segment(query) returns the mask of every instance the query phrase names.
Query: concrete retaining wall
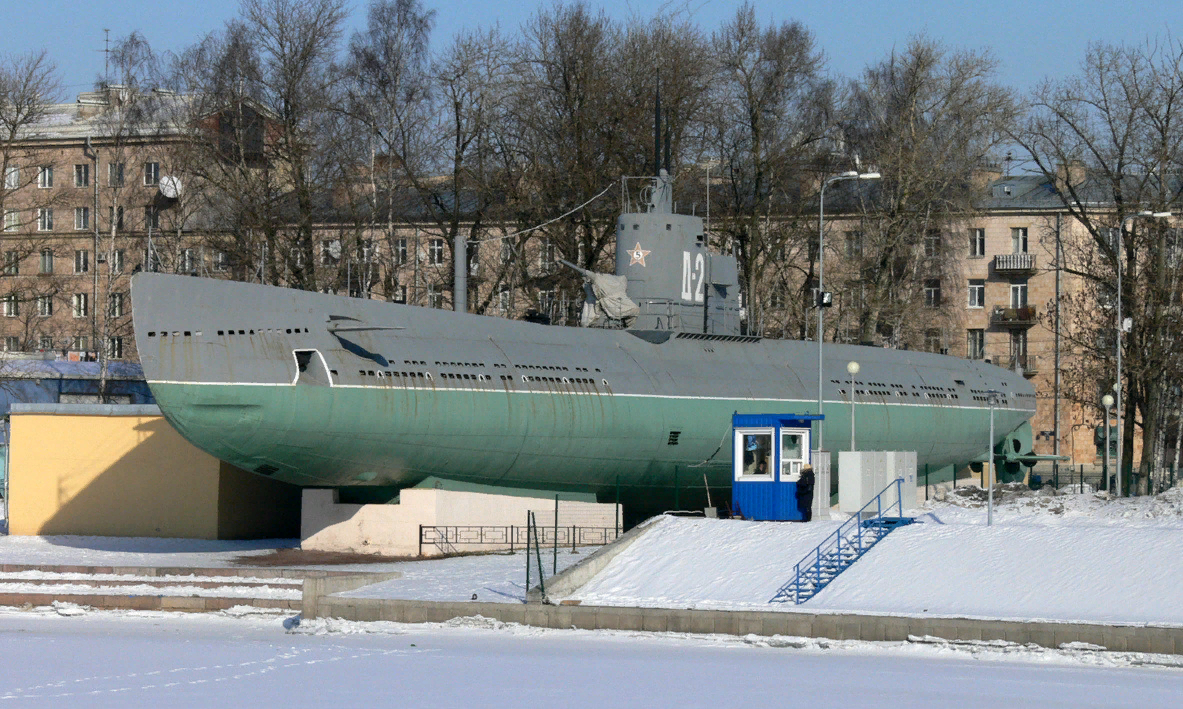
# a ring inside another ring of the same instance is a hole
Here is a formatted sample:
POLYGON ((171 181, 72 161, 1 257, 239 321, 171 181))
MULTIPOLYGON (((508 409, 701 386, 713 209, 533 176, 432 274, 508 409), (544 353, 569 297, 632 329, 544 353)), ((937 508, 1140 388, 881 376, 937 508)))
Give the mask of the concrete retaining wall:
MULTIPOLYGON (((303 489, 301 525, 301 549, 376 554, 392 556, 417 556, 419 552, 419 526, 478 526, 505 527, 526 525, 527 512, 534 511, 541 526, 548 527, 554 521, 554 503, 543 498, 456 491, 427 488, 409 488, 401 491, 399 504, 343 504, 335 501, 335 491, 326 489, 303 489)), ((559 504, 559 526, 564 529, 568 526, 614 528, 618 513, 614 504, 561 500, 559 504)), ((465 544, 456 546, 455 550, 465 552, 504 550, 505 544, 465 544)), ((449 550, 424 546, 423 556, 441 555, 449 550)))
POLYGON ((906 641, 909 636, 932 636, 949 640, 1002 640, 1054 648, 1063 643, 1084 642, 1117 651, 1183 654, 1183 628, 1148 626, 978 620, 962 618, 926 618, 848 614, 817 614, 794 612, 724 611, 466 602, 437 602, 379 599, 365 599, 324 596, 309 606, 307 592, 303 618, 332 617, 358 621, 443 622, 460 617, 478 616, 539 627, 702 633, 776 635, 874 641, 906 641))

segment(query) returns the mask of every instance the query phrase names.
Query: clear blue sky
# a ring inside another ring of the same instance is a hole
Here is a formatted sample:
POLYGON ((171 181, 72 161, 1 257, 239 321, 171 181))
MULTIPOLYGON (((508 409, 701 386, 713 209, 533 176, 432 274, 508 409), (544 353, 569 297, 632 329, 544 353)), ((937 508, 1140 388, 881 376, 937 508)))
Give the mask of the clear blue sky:
MULTIPOLYGON (((1001 60, 1000 81, 1024 92, 1046 77, 1059 78, 1075 72, 1088 42, 1097 39, 1131 44, 1164 37, 1181 23, 1178 1, 1150 0, 1125 5, 1097 0, 1049 0, 1034 3, 913 0, 909 2, 874 0, 756 0, 757 15, 764 21, 800 20, 815 34, 832 74, 849 77, 922 31, 954 48, 989 49, 1001 60)), ((67 98, 90 87, 103 68, 103 28, 109 28, 113 38, 139 29, 157 51, 182 49, 237 14, 239 0, 88 0, 40 0, 33 2, 8 1, 3 12, 4 38, 0 53, 46 48, 60 68, 67 98)), ((437 45, 461 29, 498 24, 511 32, 547 0, 492 2, 486 0, 423 0, 439 12, 434 40, 437 45)), ((712 30, 733 14, 738 3, 715 0, 690 0, 663 4, 684 9, 703 29, 712 30)), ((647 15, 663 3, 634 0, 592 0, 589 4, 623 20, 633 14, 647 15)), ((353 0, 350 31, 365 24, 365 1, 353 0)))

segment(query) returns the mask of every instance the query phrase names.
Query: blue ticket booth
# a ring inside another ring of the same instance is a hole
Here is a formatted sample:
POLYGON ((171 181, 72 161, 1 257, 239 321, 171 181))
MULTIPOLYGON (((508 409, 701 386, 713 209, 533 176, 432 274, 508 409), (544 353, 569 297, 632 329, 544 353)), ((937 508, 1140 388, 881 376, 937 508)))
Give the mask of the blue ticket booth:
POLYGON ((803 517, 797 508, 796 484, 804 465, 811 465, 811 430, 813 422, 823 420, 825 416, 809 414, 733 414, 733 472, 732 505, 733 513, 754 520, 802 521, 803 517))

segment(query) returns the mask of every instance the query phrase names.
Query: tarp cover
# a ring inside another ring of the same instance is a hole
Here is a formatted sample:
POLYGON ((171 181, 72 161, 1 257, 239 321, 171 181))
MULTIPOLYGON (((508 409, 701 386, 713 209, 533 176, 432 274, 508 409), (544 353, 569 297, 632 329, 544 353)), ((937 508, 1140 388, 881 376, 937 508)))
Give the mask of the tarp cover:
MULTIPOLYGON (((621 321, 626 325, 638 316, 640 307, 627 296, 627 277, 621 276, 589 272, 584 272, 585 281, 590 285, 594 299, 595 315, 600 315, 611 320, 621 321)), ((599 319, 592 315, 592 322, 599 319)), ((589 314, 585 312, 585 321, 589 314)))

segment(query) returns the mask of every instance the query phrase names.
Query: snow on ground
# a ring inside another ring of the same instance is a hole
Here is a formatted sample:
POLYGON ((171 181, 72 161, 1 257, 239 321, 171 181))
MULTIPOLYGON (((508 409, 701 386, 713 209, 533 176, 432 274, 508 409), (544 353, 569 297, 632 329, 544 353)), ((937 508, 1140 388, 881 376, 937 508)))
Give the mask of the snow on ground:
MULTIPOLYGON (((441 601, 455 601, 470 600, 475 593, 477 600, 495 602, 525 602, 526 558, 524 551, 510 553, 465 556, 426 561, 402 562, 382 566, 383 570, 400 571, 403 577, 373 585, 339 595, 361 598, 387 598, 441 601)), ((575 554, 560 548, 557 555, 557 569, 561 571, 592 554, 599 547, 583 547, 575 554)), ((546 577, 551 576, 556 558, 552 551, 544 549, 542 555, 543 571, 546 577)), ((532 586, 537 584, 538 574, 536 557, 530 571, 532 586)))
POLYGON ((957 707, 1177 707, 1183 676, 1174 657, 979 645, 838 642, 800 639, 544 630, 470 618, 446 624, 410 625, 313 621, 285 634, 279 618, 137 612, 60 615, 0 612, 0 652, 11 661, 0 663, 0 704, 16 707, 168 707, 203 709, 208 706, 313 707, 364 707, 391 704, 470 709, 547 705, 569 707, 622 707, 817 706, 880 707, 887 701, 918 709, 957 707))
MULTIPOLYGON (((1021 484, 1007 484, 996 487, 994 520, 997 525, 1077 526, 1168 527, 1183 530, 1183 487, 1177 487, 1153 497, 1113 498, 1107 493, 1064 494, 1046 487, 1033 492, 1021 484)), ((966 486, 950 491, 939 500, 931 500, 909 514, 926 514, 926 519, 948 524, 985 525, 987 516, 987 493, 982 487, 966 486)))
MULTIPOLYGON (((165 574, 154 576, 127 574, 108 574, 64 573, 33 570, 14 572, 0 572, 0 583, 18 581, 39 581, 56 583, 60 582, 79 581, 99 582, 104 581, 139 581, 157 583, 193 583, 202 582, 227 583, 232 579, 235 584, 262 583, 277 583, 276 577, 224 576, 205 576, 193 574, 165 574)), ((291 585, 300 585, 300 579, 291 579, 291 585)))
POLYGON ((930 614, 1016 619, 1078 620, 1095 622, 1183 624, 1183 543, 1183 532, 1180 528, 1011 526, 998 524, 992 527, 926 524, 915 524, 895 531, 807 604, 809 608, 887 613, 930 614))
POLYGON ((171 566, 217 568, 233 567, 235 558, 245 555, 269 553, 277 547, 294 547, 300 545, 298 540, 229 541, 157 538, 68 536, 0 536, 0 563, 31 565, 129 566, 171 566))
POLYGON ((615 558, 587 584, 576 591, 572 597, 588 605, 626 605, 652 607, 769 609, 768 601, 788 578, 795 563, 839 526, 836 521, 802 524, 666 517, 615 558))
POLYGON ((0 594, 38 594, 51 593, 59 596, 64 595, 175 596, 226 598, 260 598, 296 600, 302 598, 302 589, 298 587, 224 585, 210 588, 182 585, 170 585, 165 588, 149 584, 111 585, 95 585, 78 583, 60 582, 51 585, 27 583, 0 582, 0 594))
POLYGON ((967 487, 918 511, 918 524, 895 531, 805 606, 767 603, 779 586, 791 579, 794 565, 838 526, 836 521, 802 524, 667 518, 616 557, 598 575, 571 596, 585 604, 653 607, 829 611, 1098 622, 1183 624, 1183 564, 1174 563, 1183 558, 1183 488, 1151 498, 1108 500, 1106 495, 1035 493, 1010 485, 997 495, 994 527, 985 525, 984 490, 967 487))

